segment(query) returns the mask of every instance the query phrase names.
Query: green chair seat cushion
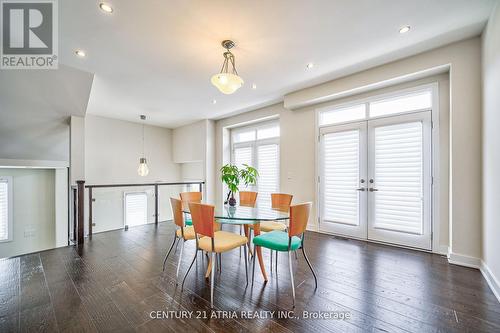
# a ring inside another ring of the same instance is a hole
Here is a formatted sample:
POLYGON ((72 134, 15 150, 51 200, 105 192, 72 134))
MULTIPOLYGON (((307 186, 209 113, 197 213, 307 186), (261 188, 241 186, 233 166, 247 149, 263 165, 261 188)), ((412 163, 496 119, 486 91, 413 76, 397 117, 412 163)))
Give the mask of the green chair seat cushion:
POLYGON ((185 225, 188 226, 192 226, 193 222, 192 224, 192 219, 185 219, 185 225))
MULTIPOLYGON (((253 238, 253 243, 257 246, 268 248, 272 250, 281 251, 288 251, 289 236, 287 232, 281 231, 276 230, 262 234, 253 238)), ((293 251, 298 249, 301 244, 301 239, 296 236, 292 236, 290 249, 293 251)))

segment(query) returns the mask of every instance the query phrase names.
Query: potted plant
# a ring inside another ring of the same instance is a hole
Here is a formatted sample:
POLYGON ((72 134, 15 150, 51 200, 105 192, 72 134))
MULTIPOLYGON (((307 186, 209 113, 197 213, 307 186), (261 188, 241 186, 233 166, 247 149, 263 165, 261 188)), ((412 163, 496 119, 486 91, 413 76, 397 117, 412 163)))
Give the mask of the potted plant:
POLYGON ((236 200, 234 196, 239 190, 239 186, 242 182, 246 187, 248 186, 255 185, 259 176, 258 171, 254 168, 246 164, 243 164, 243 168, 239 169, 236 165, 232 164, 226 164, 220 169, 221 173, 221 178, 222 182, 228 186, 229 192, 225 202, 223 203, 225 204, 229 203, 230 206, 236 206, 236 200))

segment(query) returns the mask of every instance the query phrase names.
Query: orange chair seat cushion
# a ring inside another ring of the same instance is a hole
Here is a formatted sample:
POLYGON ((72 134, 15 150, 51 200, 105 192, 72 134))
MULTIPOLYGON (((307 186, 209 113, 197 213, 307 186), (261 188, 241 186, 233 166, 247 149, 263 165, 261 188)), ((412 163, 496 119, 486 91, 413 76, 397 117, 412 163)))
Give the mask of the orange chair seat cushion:
MULTIPOLYGON (((284 223, 280 222, 270 221, 264 221, 260 223, 260 230, 264 232, 268 232, 277 230, 280 231, 284 231, 288 228, 287 227, 284 223)), ((250 228, 253 228, 253 225, 250 225, 250 228)))
MULTIPOLYGON (((214 242, 215 252, 220 253, 228 251, 237 248, 246 244, 248 240, 245 236, 239 235, 231 232, 221 231, 216 231, 214 234, 214 242)), ((207 252, 212 252, 212 242, 210 237, 203 237, 198 240, 198 244, 199 248, 207 252)))
MULTIPOLYGON (((191 226, 187 226, 189 227, 184 227, 184 239, 186 240, 190 240, 195 239, 195 232, 193 227, 191 226)), ((182 234, 181 229, 178 229, 176 232, 177 237, 182 238, 182 234)))

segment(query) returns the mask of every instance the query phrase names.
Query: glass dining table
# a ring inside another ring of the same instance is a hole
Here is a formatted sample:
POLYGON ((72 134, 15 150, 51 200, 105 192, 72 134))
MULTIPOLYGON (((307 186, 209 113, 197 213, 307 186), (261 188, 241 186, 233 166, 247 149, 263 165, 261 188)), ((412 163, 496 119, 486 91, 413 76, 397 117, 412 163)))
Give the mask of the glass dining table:
MULTIPOLYGON (((253 225, 254 235, 257 236, 260 234, 260 221, 283 221, 289 219, 289 211, 288 207, 278 208, 242 206, 240 205, 232 207, 228 205, 216 205, 215 208, 214 217, 217 223, 225 225, 243 225, 245 232, 245 234, 248 238, 249 232, 249 225, 253 225)), ((268 280, 262 256, 262 251, 260 247, 255 248, 256 253, 264 280, 268 280)), ((190 215, 189 207, 185 206, 183 208, 183 212, 190 215)), ((206 274, 210 273, 211 266, 210 264, 206 274)))

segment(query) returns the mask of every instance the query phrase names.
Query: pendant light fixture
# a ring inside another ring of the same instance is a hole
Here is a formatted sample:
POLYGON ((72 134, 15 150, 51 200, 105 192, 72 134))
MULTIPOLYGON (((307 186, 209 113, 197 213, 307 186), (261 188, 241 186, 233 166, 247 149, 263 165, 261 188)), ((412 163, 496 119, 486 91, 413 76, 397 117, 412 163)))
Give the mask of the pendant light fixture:
POLYGON ((220 73, 213 75, 211 79, 211 83, 219 89, 222 93, 227 94, 232 94, 243 85, 244 81, 238 74, 235 65, 235 57, 229 50, 235 46, 235 44, 232 40, 225 40, 220 44, 227 50, 223 53, 224 61, 220 73))
POLYGON ((140 119, 143 121, 142 126, 142 156, 140 160, 139 166, 137 171, 139 176, 143 177, 148 175, 149 171, 147 164, 146 158, 144 156, 144 131, 145 127, 144 122, 146 120, 146 116, 144 115, 140 115, 140 119))

